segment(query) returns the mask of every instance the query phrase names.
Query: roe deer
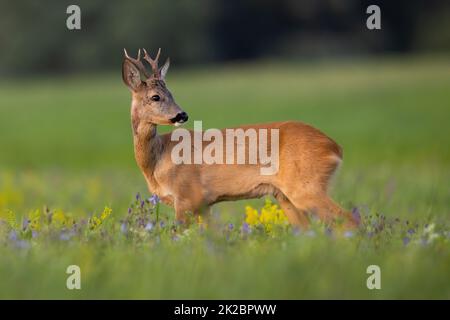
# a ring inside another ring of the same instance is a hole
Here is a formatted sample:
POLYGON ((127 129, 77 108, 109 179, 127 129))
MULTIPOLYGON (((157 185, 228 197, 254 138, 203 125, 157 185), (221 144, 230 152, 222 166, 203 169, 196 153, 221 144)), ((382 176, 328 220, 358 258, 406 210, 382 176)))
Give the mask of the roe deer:
POLYGON ((166 74, 169 67, 169 58, 161 68, 158 67, 159 50, 155 59, 150 58, 144 48, 144 59, 151 67, 151 73, 146 69, 141 60, 141 50, 139 50, 137 59, 132 58, 125 52, 122 68, 122 77, 132 94, 131 113, 135 158, 146 179, 150 191, 158 195, 162 202, 173 207, 178 221, 186 222, 187 218, 186 213, 200 214, 215 203, 222 201, 255 198, 270 194, 276 198, 291 224, 308 227, 308 213, 315 213, 323 221, 330 224, 337 217, 346 218, 348 226, 355 226, 357 222, 348 211, 344 210, 329 198, 327 191, 330 179, 342 159, 342 149, 337 143, 318 130, 304 123, 291 121, 245 126, 240 128, 267 129, 279 129, 279 171, 273 175, 260 175, 259 165, 201 164, 174 164, 171 158, 171 152, 177 142, 171 141, 170 134, 158 135, 156 125, 180 125, 188 120, 188 116, 177 104, 165 83, 166 74))

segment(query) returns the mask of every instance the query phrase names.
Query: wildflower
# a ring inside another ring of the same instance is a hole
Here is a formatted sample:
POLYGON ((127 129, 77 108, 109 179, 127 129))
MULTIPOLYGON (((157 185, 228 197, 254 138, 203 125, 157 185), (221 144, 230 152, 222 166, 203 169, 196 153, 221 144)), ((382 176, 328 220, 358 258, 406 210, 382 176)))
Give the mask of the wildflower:
POLYGON ((141 196, 139 192, 138 192, 135 197, 137 202, 138 201, 141 199, 141 196))
POLYGON ((4 216, 6 221, 7 221, 9 225, 12 229, 16 229, 17 227, 16 215, 15 214, 12 210, 6 210, 2 216, 4 216))
POLYGON ((58 225, 59 226, 63 226, 67 224, 67 220, 68 220, 66 216, 62 210, 57 210, 53 213, 52 218, 52 222, 58 225))
POLYGON ((259 219, 258 215, 258 211, 250 206, 246 206, 245 208, 246 212, 246 217, 245 222, 249 225, 255 225, 258 223, 259 219))
POLYGON ((94 216, 92 216, 90 220, 89 218, 89 229, 91 230, 95 230, 100 226, 101 222, 101 221, 98 217, 94 216))
POLYGON ((101 221, 103 221, 111 215, 112 211, 112 209, 106 206, 105 207, 100 217, 101 221))
POLYGON ((354 235, 355 234, 351 231, 347 231, 344 233, 344 237, 349 238, 353 237, 354 235))
POLYGON ((145 203, 146 202, 142 200, 140 203, 140 208, 142 209, 144 207, 145 203))
POLYGON ((128 214, 130 215, 132 213, 132 209, 130 208, 128 208, 128 214))
POLYGON ((248 223, 244 222, 242 226, 242 233, 245 234, 249 234, 250 232, 250 227, 248 223))
POLYGON ((38 209, 30 213, 29 217, 30 223, 30 228, 33 230, 39 231, 41 227, 41 211, 38 209))
POLYGON ((262 208, 260 213, 255 209, 250 206, 245 206, 246 213, 246 217, 245 221, 248 225, 252 226, 256 226, 260 225, 264 227, 264 229, 268 234, 272 231, 274 226, 279 225, 287 225, 287 218, 282 209, 278 209, 278 205, 272 203, 270 199, 266 199, 265 205, 262 208))
POLYGON ((160 198, 155 194, 154 194, 147 200, 154 206, 160 202, 160 198))
POLYGON ((28 226, 30 221, 26 218, 24 218, 22 224, 22 229, 25 230, 26 230, 28 226))
POLYGON ((434 222, 433 224, 429 224, 425 225, 425 228, 423 232, 423 238, 425 239, 426 243, 431 243, 440 236, 438 233, 434 232, 435 226, 434 222))
POLYGON ((147 231, 151 231, 152 230, 154 225, 152 225, 154 224, 150 222, 148 223, 147 223, 144 229, 147 231))
POLYGON ((17 234, 15 230, 12 230, 9 234, 9 240, 14 241, 18 240, 17 239, 17 234))
POLYGON ((410 238, 409 237, 405 237, 401 240, 403 241, 403 245, 405 245, 405 246, 410 242, 410 238))
POLYGON ((127 224, 124 222, 122 222, 120 229, 120 231, 124 234, 128 233, 127 232, 127 224))
POLYGON ((353 218, 355 222, 355 223, 359 225, 361 222, 361 215, 359 209, 356 207, 353 208, 351 213, 353 218))
POLYGON ((228 228, 230 231, 233 230, 234 226, 232 223, 229 223, 228 228))
POLYGON ((101 214, 100 213, 100 217, 98 217, 94 215, 89 219, 89 229, 91 230, 95 230, 111 215, 112 211, 112 209, 106 206, 105 207, 101 214))

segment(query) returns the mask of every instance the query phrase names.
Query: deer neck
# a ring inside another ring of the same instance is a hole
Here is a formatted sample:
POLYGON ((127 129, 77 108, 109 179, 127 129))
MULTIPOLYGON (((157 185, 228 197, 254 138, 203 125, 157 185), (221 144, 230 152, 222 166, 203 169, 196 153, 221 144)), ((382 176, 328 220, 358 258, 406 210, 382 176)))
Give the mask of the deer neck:
POLYGON ((146 122, 140 121, 138 114, 132 106, 132 110, 131 114, 133 133, 134 149, 136 162, 148 180, 152 180, 153 174, 156 166, 161 156, 163 149, 163 144, 161 138, 157 133, 157 128, 156 124, 151 124, 146 122))

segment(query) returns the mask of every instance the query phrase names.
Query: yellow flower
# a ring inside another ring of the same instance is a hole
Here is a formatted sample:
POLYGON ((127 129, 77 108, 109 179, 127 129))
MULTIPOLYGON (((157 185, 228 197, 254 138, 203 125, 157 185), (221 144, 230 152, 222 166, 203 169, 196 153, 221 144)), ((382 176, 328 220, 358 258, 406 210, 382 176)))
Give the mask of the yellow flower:
POLYGON ((250 206, 246 206, 245 208, 246 212, 246 217, 245 222, 250 225, 254 225, 258 224, 259 219, 258 216, 258 211, 250 206))
POLYGON ((51 219, 52 224, 56 225, 56 227, 71 227, 74 223, 75 222, 73 218, 72 218, 67 214, 65 214, 63 210, 59 209, 58 209, 54 211, 52 215, 52 221, 51 219))
POLYGON ((0 218, 2 218, 7 221, 9 225, 11 228, 15 229, 18 227, 17 224, 16 217, 15 213, 11 210, 8 209, 1 212, 0 213, 0 218))
POLYGON ((112 209, 106 206, 105 207, 103 211, 100 216, 100 218, 94 215, 89 219, 89 227, 91 230, 95 230, 111 215, 112 211, 112 209))
POLYGON ((52 222, 58 225, 59 226, 63 226, 67 224, 67 219, 64 213, 61 209, 59 209, 55 211, 52 216, 52 222))
POLYGON ((112 209, 106 206, 105 207, 100 217, 101 221, 103 221, 111 215, 112 211, 112 209))
POLYGON ((265 231, 268 233, 270 233, 275 225, 287 225, 287 218, 282 209, 278 208, 278 204, 273 204, 271 200, 267 198, 263 207, 260 213, 255 209, 250 206, 245 206, 246 213, 246 217, 245 222, 252 226, 263 226, 265 231))
POLYGON ((41 211, 38 209, 37 209, 33 211, 29 214, 30 226, 30 228, 33 230, 39 231, 41 228, 41 223, 40 225, 41 219, 41 211))

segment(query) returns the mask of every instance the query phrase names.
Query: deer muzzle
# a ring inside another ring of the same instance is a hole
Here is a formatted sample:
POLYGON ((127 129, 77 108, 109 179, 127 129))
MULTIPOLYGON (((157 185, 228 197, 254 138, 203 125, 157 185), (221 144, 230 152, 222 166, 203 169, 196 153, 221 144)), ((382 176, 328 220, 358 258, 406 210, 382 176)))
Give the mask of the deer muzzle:
POLYGON ((169 120, 175 125, 184 123, 188 121, 188 114, 185 112, 180 112, 173 118, 169 120))

